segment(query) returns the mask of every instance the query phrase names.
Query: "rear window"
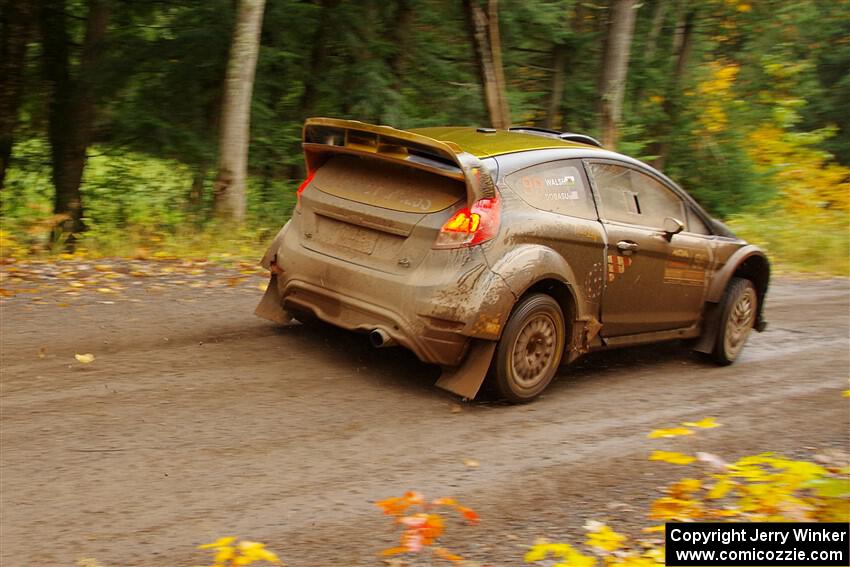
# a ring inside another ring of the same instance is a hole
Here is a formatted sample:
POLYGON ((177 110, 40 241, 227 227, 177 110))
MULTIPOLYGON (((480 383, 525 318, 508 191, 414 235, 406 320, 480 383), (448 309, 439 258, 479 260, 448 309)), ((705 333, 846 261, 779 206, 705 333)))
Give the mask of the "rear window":
POLYGON ((581 165, 575 162, 559 161, 535 165, 506 175, 506 182, 513 191, 528 204, 539 209, 570 216, 588 219, 597 219, 596 211, 589 191, 580 170, 581 165))
POLYGON ((464 182, 399 163, 368 157, 362 157, 342 154, 331 158, 317 170, 312 185, 323 192, 354 201, 392 210, 417 213, 432 213, 446 209, 466 197, 466 187, 464 182))

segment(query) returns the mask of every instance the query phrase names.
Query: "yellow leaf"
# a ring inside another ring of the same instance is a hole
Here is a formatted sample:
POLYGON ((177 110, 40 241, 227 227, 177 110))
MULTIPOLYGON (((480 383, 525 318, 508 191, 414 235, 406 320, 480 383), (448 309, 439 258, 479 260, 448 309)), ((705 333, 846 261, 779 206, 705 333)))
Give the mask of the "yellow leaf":
POLYGON ((95 355, 88 353, 84 354, 75 354, 75 359, 79 362, 85 364, 92 363, 95 359, 95 355))
POLYGON ((605 551, 614 551, 620 548, 626 540, 626 537, 612 530, 606 525, 602 524, 598 529, 588 533, 588 539, 585 544, 605 551))
POLYGON ((479 467, 480 463, 476 460, 472 459, 465 459, 464 461, 464 465, 470 468, 475 468, 479 467))
POLYGON ((655 533, 662 532, 662 534, 665 530, 665 526, 662 524, 658 525, 656 525, 648 527, 643 528, 641 532, 648 533, 655 533))
POLYGON ((673 464, 682 465, 686 465, 694 462, 697 458, 677 452, 661 451, 655 451, 650 455, 649 460, 654 461, 661 461, 673 464))
POLYGON ((717 482, 707 494, 707 498, 712 499, 716 499, 723 498, 731 489, 734 485, 733 483, 724 479, 722 479, 717 482))
POLYGON ((684 422, 682 425, 690 427, 701 428, 706 429, 720 427, 718 426, 722 425, 716 422, 715 418, 711 417, 707 417, 697 422, 684 422))
POLYGON ((237 538, 230 536, 220 538, 214 542, 198 546, 198 549, 211 549, 219 547, 228 546, 234 542, 237 538))
POLYGON ((663 438, 690 435, 694 433, 692 430, 682 427, 673 427, 675 428, 662 429, 658 429, 651 432, 646 436, 651 439, 658 438, 663 438))
POLYGON ((463 560, 463 557, 453 553, 448 550, 444 548, 437 547, 433 549, 435 554, 442 559, 453 562, 458 562, 463 560))

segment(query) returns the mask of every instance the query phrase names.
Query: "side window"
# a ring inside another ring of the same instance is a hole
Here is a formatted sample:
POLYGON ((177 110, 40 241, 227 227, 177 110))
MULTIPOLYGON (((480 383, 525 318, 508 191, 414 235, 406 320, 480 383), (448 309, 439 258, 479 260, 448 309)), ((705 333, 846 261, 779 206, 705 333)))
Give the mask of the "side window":
POLYGON ((629 169, 615 165, 591 163, 588 168, 599 194, 600 201, 600 214, 604 219, 638 224, 640 212, 636 195, 632 189, 629 169))
POLYGON ((589 169, 600 195, 602 217, 609 220, 641 225, 653 228, 661 228, 665 217, 673 217, 686 224, 687 220, 683 202, 678 196, 660 182, 646 174, 630 168, 616 165, 590 163, 589 169))
POLYGON ((513 191, 528 204, 539 209, 586 219, 596 219, 597 217, 591 194, 581 174, 580 165, 570 161, 558 161, 536 165, 517 171, 506 176, 506 182, 513 191))
POLYGON ((703 235, 710 235, 712 233, 698 214, 691 209, 688 209, 688 232, 703 235))

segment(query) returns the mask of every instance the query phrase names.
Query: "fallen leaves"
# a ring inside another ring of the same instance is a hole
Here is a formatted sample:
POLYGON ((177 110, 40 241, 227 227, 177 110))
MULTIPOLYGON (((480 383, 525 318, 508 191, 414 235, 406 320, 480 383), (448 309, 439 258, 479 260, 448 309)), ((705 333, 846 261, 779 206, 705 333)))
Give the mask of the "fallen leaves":
POLYGON ((95 360, 95 355, 88 353, 84 354, 75 354, 75 359, 79 362, 83 364, 89 364, 95 360))
POLYGON ((452 508, 469 524, 474 525, 479 522, 479 515, 471 509, 461 505, 455 499, 444 497, 429 501, 424 498, 422 494, 414 491, 408 491, 403 496, 389 498, 375 503, 386 515, 393 516, 396 524, 403 527, 398 546, 385 549, 380 554, 385 557, 410 553, 419 553, 428 549, 438 558, 455 563, 463 561, 462 557, 445 548, 436 546, 437 539, 443 534, 445 527, 445 518, 437 511, 441 508, 452 508))
POLYGON ((650 456, 649 461, 660 461, 680 465, 685 465, 690 464, 697 460, 696 457, 677 452, 655 450, 650 456))
POLYGON ((688 435, 692 435, 694 432, 688 428, 682 427, 675 427, 671 428, 654 430, 647 435, 647 438, 651 439, 660 438, 664 438, 688 435))
POLYGON ((722 426, 712 417, 706 417, 698 421, 692 422, 684 422, 679 426, 669 428, 652 430, 647 436, 649 439, 673 437, 691 435, 695 432, 689 428, 708 429, 722 426))
POLYGON ((109 295, 117 301, 126 301, 128 295, 136 293, 154 293, 172 289, 191 288, 205 294, 221 288, 231 288, 252 293, 266 290, 268 283, 268 271, 252 262, 234 262, 224 265, 204 260, 182 260, 169 258, 145 259, 112 259, 108 262, 95 263, 73 256, 49 260, 11 261, 0 265, 0 301, 55 302, 87 303, 93 295, 109 295))
POLYGON ((719 427, 720 424, 716 422, 715 418, 711 417, 707 417, 703 419, 696 422, 685 422, 681 424, 688 427, 702 428, 706 429, 719 427))
POLYGON ((256 562, 265 562, 278 565, 284 565, 276 554, 267 549, 263 543, 253 541, 243 540, 236 542, 236 537, 223 537, 214 542, 198 546, 198 549, 215 550, 214 567, 228 567, 238 565, 250 565, 256 562))
POLYGON ((614 531, 608 526, 604 524, 595 525, 588 533, 588 538, 585 545, 606 551, 614 551, 620 548, 626 540, 626 537, 614 531))

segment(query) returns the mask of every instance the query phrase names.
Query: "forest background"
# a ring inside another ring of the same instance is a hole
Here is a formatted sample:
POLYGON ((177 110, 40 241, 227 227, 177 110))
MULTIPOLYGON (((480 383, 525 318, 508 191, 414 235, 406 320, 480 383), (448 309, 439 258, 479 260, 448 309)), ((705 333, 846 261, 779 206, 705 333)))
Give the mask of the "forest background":
POLYGON ((843 0, 395 0, 148 0, 0 0, 0 174, 2 223, 0 246, 6 260, 57 255, 93 256, 255 258, 292 211, 295 189, 304 177, 300 140, 303 119, 312 116, 342 117, 406 128, 436 125, 531 125, 598 136, 606 146, 657 165, 742 236, 764 246, 779 269, 849 274, 850 249, 850 2, 843 0))

